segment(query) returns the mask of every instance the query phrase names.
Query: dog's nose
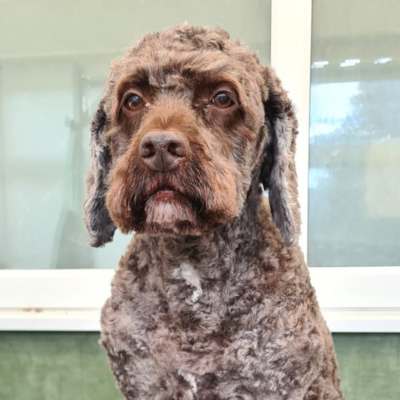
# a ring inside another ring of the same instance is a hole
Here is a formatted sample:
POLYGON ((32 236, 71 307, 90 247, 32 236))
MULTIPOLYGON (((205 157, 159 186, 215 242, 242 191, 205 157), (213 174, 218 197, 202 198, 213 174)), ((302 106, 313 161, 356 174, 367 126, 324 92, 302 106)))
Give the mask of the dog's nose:
POLYGON ((154 171, 166 172, 175 168, 187 155, 188 143, 186 139, 172 132, 149 132, 142 138, 139 149, 139 153, 142 159, 147 166, 154 171))

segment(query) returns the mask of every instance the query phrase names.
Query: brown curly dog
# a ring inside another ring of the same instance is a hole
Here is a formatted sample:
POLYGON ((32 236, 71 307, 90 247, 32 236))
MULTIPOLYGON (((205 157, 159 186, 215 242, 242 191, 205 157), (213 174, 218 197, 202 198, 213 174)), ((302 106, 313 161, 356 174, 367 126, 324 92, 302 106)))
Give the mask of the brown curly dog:
POLYGON ((113 372, 126 399, 155 400, 195 399, 200 400, 342 400, 332 339, 320 312, 298 242, 300 220, 294 159, 297 124, 292 105, 273 72, 260 64, 256 56, 221 30, 184 25, 159 33, 148 35, 122 58, 113 63, 105 91, 92 125, 92 166, 88 180, 88 196, 85 205, 87 225, 93 246, 100 246, 112 239, 116 226, 123 232, 136 232, 116 271, 111 294, 102 311, 102 343, 107 352, 113 372), (268 198, 262 195, 262 186, 268 191, 268 198))

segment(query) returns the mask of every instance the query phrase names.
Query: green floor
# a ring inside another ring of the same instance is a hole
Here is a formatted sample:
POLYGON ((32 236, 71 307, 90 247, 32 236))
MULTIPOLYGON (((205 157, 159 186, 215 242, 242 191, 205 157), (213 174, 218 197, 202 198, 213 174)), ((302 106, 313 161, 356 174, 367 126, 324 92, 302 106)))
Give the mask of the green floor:
MULTIPOLYGON (((116 390, 103 353, 97 343, 98 335, 89 333, 4 333, 0 334, 0 400, 114 400, 121 399, 116 390)), ((400 335, 390 334, 336 334, 335 339, 336 347, 341 368, 342 381, 347 400, 400 400, 400 335)))

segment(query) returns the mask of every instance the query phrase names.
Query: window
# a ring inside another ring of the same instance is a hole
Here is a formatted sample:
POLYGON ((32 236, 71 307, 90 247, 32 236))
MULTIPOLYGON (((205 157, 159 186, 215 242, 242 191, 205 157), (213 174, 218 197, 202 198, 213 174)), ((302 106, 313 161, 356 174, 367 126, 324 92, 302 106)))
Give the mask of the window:
POLYGON ((113 243, 101 249, 90 249, 83 221, 84 176, 88 168, 89 125, 101 94, 110 62, 146 33, 187 21, 196 25, 219 25, 254 49, 264 63, 269 62, 270 46, 270 1, 261 0, 186 1, 182 0, 122 1, 117 4, 73 1, 60 5, 48 0, 41 0, 34 3, 25 0, 1 2, 0 37, 11 39, 0 41, 0 310, 0 329, 93 329, 97 327, 98 308, 108 293, 111 275, 130 237, 117 233, 113 243))
POLYGON ((400 99, 400 72, 399 53, 400 28, 397 17, 400 11, 400 3, 395 1, 359 0, 341 1, 313 0, 312 29, 309 150, 308 258, 318 292, 327 317, 338 330, 355 331, 400 331, 400 296, 397 288, 400 281, 400 254, 399 250, 400 224, 400 188, 397 177, 400 164, 400 121, 396 106, 400 99))
POLYGON ((173 0, 167 3, 160 1, 123 1, 116 5, 104 3, 99 7, 95 1, 73 1, 60 5, 48 0, 42 0, 33 4, 27 1, 3 1, 0 25, 0 36, 11 38, 0 43, 0 97, 1 101, 0 128, 0 195, 0 235, 2 246, 0 254, 0 268, 14 269, 71 268, 113 268, 130 238, 117 234, 113 244, 97 251, 87 246, 87 235, 82 220, 82 206, 84 194, 84 179, 88 166, 88 149, 90 121, 99 100, 110 62, 147 32, 161 29, 189 19, 192 24, 222 25, 235 36, 243 38, 266 62, 269 54, 268 1, 251 1, 252 8, 244 1, 233 2, 227 1, 213 2, 209 0, 201 2, 173 0))
POLYGON ((400 99, 399 37, 400 31, 396 18, 400 11, 400 4, 393 0, 338 0, 269 0, 202 2, 173 0, 167 4, 161 0, 121 2, 119 6, 73 1, 59 9, 49 0, 34 3, 3 1, 0 19, 0 35, 7 38, 13 31, 13 40, 0 43, 0 241, 0 329, 43 330, 98 330, 98 311, 107 295, 113 270, 129 238, 119 235, 113 243, 100 250, 89 249, 82 221, 83 182, 88 160, 89 123, 100 95, 109 62, 143 34, 187 20, 194 24, 219 25, 257 51, 262 61, 273 65, 296 105, 299 124, 297 163, 303 223, 301 241, 324 314, 333 331, 400 332, 400 263, 398 247, 400 230, 400 187, 396 183, 396 172, 400 166, 397 104, 400 99))
MULTIPOLYGON (((319 208, 325 207, 326 218, 330 218, 330 223, 337 228, 346 221, 346 217, 328 215, 339 210, 318 184, 318 178, 327 184, 327 180, 319 176, 318 161, 325 158, 317 149, 315 131, 322 128, 315 124, 326 115, 326 103, 334 100, 331 93, 326 91, 321 104, 317 87, 325 79, 337 84, 349 81, 388 79, 392 81, 398 79, 399 73, 397 42, 399 38, 399 28, 395 17, 398 13, 399 4, 394 1, 380 2, 376 0, 344 0, 332 2, 327 0, 305 0, 294 2, 287 0, 273 0, 271 7, 271 63, 278 73, 297 109, 300 132, 297 149, 297 167, 302 218, 302 229, 301 244, 307 259, 311 265, 310 272, 323 313, 331 329, 337 332, 400 332, 400 294, 398 290, 400 279, 400 263, 393 255, 379 258, 371 256, 368 263, 359 256, 357 262, 351 262, 336 252, 333 258, 330 246, 329 228, 318 218, 319 208), (392 58, 391 72, 383 73, 375 68, 375 78, 364 73, 366 65, 351 59, 365 58, 363 47, 375 52, 391 54, 374 56, 375 66, 389 65, 387 58, 392 58), (350 71, 341 65, 353 64, 353 78, 335 75, 335 71, 350 71), (342 61, 331 57, 336 40, 336 57, 339 49, 347 48, 342 61), (323 70, 330 63, 330 69, 318 75, 316 71, 323 70), (372 38, 378 41, 371 43, 372 38), (358 65, 361 69, 354 69, 358 65)), ((383 196, 395 193, 398 199, 399 191, 394 170, 400 166, 400 158, 393 158, 391 151, 383 156, 370 157, 373 161, 368 165, 364 163, 365 180, 370 179, 369 171, 373 171, 375 183, 377 173, 382 176, 382 170, 376 171, 376 160, 384 161, 385 183, 381 182, 379 187, 368 185, 368 196, 378 196, 383 183, 392 190, 383 196)), ((375 203, 374 210, 387 213, 385 217, 381 216, 375 227, 382 226, 381 236, 399 232, 399 214, 391 208, 390 219, 384 206, 379 208, 375 203)), ((372 243, 371 232, 365 232, 365 223, 360 218, 358 231, 363 234, 366 242, 372 243)), ((390 96, 392 105, 398 104, 398 92, 393 86, 390 96)), ((348 198, 350 208, 351 202, 359 201, 359 207, 363 206, 362 193, 358 192, 358 197, 348 198)), ((390 122, 386 127, 391 126, 391 137, 396 132, 397 122, 390 122)), ((351 247, 355 240, 349 237, 347 251, 356 254, 351 247)), ((385 115, 386 111, 382 106, 374 124, 385 115)), ((345 165, 358 162, 348 156, 343 161, 345 165)), ((334 169, 325 160, 323 166, 332 174, 334 169)), ((394 114, 389 111, 385 118, 393 121, 394 114)), ((341 102, 346 102, 349 97, 342 94, 341 102)), ((365 104, 373 109, 373 104, 366 100, 365 104)), ((348 227, 341 232, 348 236, 348 227)), ((385 246, 391 247, 390 237, 385 246)), ((346 185, 342 183, 340 189, 346 189, 346 185)), ((381 129, 378 134, 387 135, 381 129)), ((388 203, 393 201, 397 200, 387 198, 388 203)), ((371 143, 379 142, 375 137, 371 143)), ((343 190, 343 198, 348 194, 343 190)), ((353 165, 352 171, 357 172, 353 165)))

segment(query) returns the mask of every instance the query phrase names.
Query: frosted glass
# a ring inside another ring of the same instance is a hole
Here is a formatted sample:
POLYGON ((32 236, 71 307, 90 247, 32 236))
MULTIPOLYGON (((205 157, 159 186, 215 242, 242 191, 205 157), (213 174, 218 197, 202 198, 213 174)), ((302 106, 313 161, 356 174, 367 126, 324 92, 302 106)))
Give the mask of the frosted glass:
POLYGON ((117 233, 114 242, 101 249, 91 249, 87 244, 87 235, 84 227, 82 207, 84 192, 84 179, 88 164, 89 123, 99 99, 110 61, 139 39, 144 33, 162 29, 185 21, 198 25, 221 26, 255 50, 263 62, 268 62, 270 43, 270 2, 262 0, 221 1, 145 0, 110 2, 80 1, 56 2, 48 0, 31 1, 27 0, 2 0, 0 8, 0 268, 71 268, 114 267, 130 238, 117 233))
POLYGON ((309 196, 309 261, 311 266, 391 266, 400 265, 400 48, 400 2, 387 0, 343 0, 337 1, 313 0, 313 11, 311 77, 310 143, 309 196))

